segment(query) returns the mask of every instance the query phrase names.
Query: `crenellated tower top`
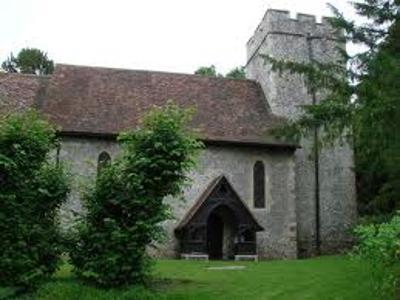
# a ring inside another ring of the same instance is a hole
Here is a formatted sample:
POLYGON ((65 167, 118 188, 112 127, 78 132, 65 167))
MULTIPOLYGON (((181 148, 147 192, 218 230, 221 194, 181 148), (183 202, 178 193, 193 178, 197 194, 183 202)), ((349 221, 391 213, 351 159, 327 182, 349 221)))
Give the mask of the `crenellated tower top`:
POLYGON ((310 98, 301 80, 295 75, 283 78, 271 70, 270 66, 264 60, 263 55, 268 55, 277 59, 290 60, 300 62, 306 62, 314 59, 324 62, 331 62, 338 58, 337 46, 340 45, 338 31, 330 23, 328 17, 323 17, 321 23, 317 22, 316 16, 306 14, 298 13, 296 18, 290 18, 290 11, 280 10, 273 10, 269 9, 266 13, 252 36, 247 43, 247 55, 246 72, 247 78, 255 80, 261 84, 268 101, 268 105, 274 113, 290 118, 294 117, 298 114, 298 109, 301 105, 308 104, 310 98))
POLYGON ((285 10, 279 10, 269 9, 265 14, 262 20, 256 29, 252 37, 247 41, 248 61, 255 54, 265 40, 268 35, 278 35, 299 36, 326 39, 337 39, 337 30, 333 29, 331 25, 328 17, 323 17, 321 23, 318 23, 315 15, 313 15, 298 13, 295 18, 290 18, 290 12, 285 10))

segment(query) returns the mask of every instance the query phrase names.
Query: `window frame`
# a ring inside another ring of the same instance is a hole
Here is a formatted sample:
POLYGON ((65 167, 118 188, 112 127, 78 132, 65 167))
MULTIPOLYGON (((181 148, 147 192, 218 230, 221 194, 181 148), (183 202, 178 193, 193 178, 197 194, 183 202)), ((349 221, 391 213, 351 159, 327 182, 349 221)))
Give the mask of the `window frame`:
POLYGON ((266 207, 266 193, 265 172, 265 165, 263 161, 259 160, 254 163, 253 168, 253 207, 256 209, 265 209, 266 207))

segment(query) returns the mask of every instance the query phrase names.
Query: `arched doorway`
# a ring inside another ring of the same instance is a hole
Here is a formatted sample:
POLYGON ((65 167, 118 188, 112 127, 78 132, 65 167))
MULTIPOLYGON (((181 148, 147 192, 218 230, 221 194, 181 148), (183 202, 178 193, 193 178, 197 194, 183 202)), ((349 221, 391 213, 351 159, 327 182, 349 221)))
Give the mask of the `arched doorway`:
POLYGON ((226 206, 219 206, 213 210, 210 214, 208 218, 207 225, 207 248, 210 259, 230 259, 234 257, 235 253, 235 238, 237 231, 238 224, 233 212, 226 206))

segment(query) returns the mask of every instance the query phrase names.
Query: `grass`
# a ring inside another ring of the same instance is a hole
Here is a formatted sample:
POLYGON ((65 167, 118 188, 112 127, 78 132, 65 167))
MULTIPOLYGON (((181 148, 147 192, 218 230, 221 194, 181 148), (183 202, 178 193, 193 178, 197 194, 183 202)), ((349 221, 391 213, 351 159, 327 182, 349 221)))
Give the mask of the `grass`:
POLYGON ((120 289, 104 290, 83 284, 75 279, 68 265, 64 265, 52 280, 43 286, 34 294, 17 299, 63 300, 95 300, 109 299, 113 300, 126 299, 151 300, 155 299, 166 300, 175 299, 192 300, 246 299, 244 300, 285 299, 295 300, 300 299, 337 300, 354 299, 367 300, 378 299, 373 296, 368 268, 360 263, 344 257, 334 256, 303 260, 262 262, 257 263, 249 262, 205 262, 170 260, 157 261, 154 272, 154 282, 146 289, 142 287, 136 287, 120 289), (239 270, 208 270, 209 266, 240 266, 246 267, 239 270))

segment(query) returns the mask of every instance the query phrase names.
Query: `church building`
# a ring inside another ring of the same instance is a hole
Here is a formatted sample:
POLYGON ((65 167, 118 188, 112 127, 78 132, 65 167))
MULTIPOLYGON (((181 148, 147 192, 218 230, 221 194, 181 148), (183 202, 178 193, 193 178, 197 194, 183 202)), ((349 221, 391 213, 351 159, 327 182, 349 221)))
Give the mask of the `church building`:
POLYGON ((53 75, 45 76, 0 73, 0 99, 9 111, 32 107, 37 109, 59 128, 61 144, 55 156, 58 160, 67 162, 74 179, 72 191, 60 214, 63 226, 69 226, 83 210, 80 198, 82 181, 94 180, 99 167, 114 158, 120 150, 115 137, 122 131, 136 126, 140 117, 153 105, 162 105, 171 99, 181 107, 192 107, 196 110, 191 125, 198 130, 205 147, 199 155, 197 167, 189 174, 193 182, 184 190, 183 200, 166 199, 171 206, 175 218, 164 223, 167 234, 166 241, 153 250, 155 255, 162 257, 177 257, 196 254, 205 255, 212 259, 232 259, 239 255, 256 255, 260 258, 294 258, 341 251, 351 244, 349 230, 356 220, 355 181, 353 170, 353 151, 349 144, 341 144, 315 152, 316 132, 298 144, 286 142, 272 137, 269 131, 300 115, 302 105, 319 101, 318 95, 309 94, 300 76, 293 74, 277 74, 264 59, 264 55, 303 62, 312 61, 329 62, 337 57, 337 37, 325 18, 318 24, 314 16, 299 14, 292 20, 288 11, 268 10, 247 44, 246 80, 206 77, 195 75, 57 64, 53 75))

